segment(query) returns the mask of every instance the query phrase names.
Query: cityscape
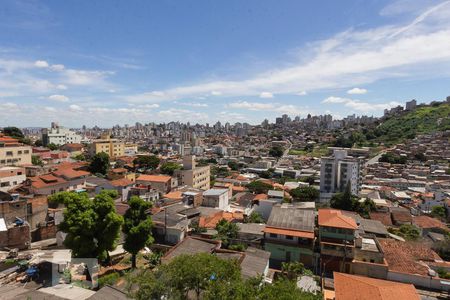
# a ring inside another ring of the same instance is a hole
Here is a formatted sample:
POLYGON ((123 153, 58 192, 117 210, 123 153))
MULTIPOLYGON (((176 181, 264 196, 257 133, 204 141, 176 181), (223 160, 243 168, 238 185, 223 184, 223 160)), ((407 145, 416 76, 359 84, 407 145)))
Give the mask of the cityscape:
POLYGON ((0 61, 0 299, 144 299, 355 300, 450 299, 450 96, 448 70, 450 59, 450 1, 358 1, 313 3, 289 1, 275 5, 269 1, 245 2, 170 1, 152 2, 97 1, 61 2, 19 0, 1 6, 0 61))

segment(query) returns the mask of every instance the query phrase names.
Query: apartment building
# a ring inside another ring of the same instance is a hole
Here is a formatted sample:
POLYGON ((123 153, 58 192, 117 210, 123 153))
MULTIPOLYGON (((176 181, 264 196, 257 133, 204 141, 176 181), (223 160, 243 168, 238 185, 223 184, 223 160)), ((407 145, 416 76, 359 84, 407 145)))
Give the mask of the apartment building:
POLYGON ((218 189, 214 188, 208 190, 203 193, 203 198, 202 205, 207 207, 211 207, 218 208, 222 210, 227 210, 229 206, 229 196, 228 189, 218 189))
POLYGON ((70 143, 81 143, 82 137, 71 130, 60 126, 56 123, 52 121, 51 128, 46 128, 42 130, 42 140, 45 147, 49 144, 62 145, 70 143))
POLYGON ((18 186, 26 180, 26 175, 25 168, 21 167, 0 167, 0 191, 6 192, 18 186))
POLYGON ((362 163, 360 159, 348 156, 347 150, 343 149, 334 149, 333 155, 329 157, 322 157, 321 160, 320 187, 320 200, 324 202, 328 201, 334 193, 343 192, 349 183, 352 195, 358 195, 361 188, 362 177, 361 173, 362 163))
POLYGON ((143 174, 136 178, 136 184, 144 186, 153 189, 157 190, 159 193, 164 194, 169 193, 171 189, 172 185, 172 177, 164 175, 151 175, 143 174))
POLYGON ((112 139, 109 134, 105 134, 101 136, 101 139, 95 140, 89 145, 89 154, 92 156, 99 153, 103 152, 108 154, 111 158, 122 156, 126 155, 125 154, 125 143, 122 142, 116 139, 112 139))
POLYGON ((210 166, 196 167, 195 156, 188 155, 183 157, 183 169, 175 171, 174 176, 178 178, 179 185, 186 185, 197 189, 208 190, 210 187, 210 166))
POLYGON ((298 261, 309 267, 314 266, 314 244, 315 236, 314 232, 315 218, 315 214, 313 210, 309 210, 290 204, 278 204, 273 207, 268 221, 264 231, 264 237, 265 241, 264 246, 265 250, 271 252, 270 261, 272 266, 280 268, 282 262, 298 261))
POLYGON ((10 166, 31 165, 31 158, 32 150, 31 146, 26 145, 22 144, 16 139, 0 134, 0 167, 6 166, 10 166))

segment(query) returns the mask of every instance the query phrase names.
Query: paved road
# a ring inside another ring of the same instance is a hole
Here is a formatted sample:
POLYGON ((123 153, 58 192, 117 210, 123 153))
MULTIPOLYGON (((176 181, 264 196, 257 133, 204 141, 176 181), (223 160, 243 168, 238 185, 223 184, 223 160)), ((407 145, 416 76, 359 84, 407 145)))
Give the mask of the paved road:
POLYGON ((369 164, 370 165, 377 163, 380 157, 385 153, 386 153, 387 150, 382 150, 381 152, 374 157, 368 160, 365 164, 366 168, 369 164))
POLYGON ((288 140, 285 140, 288 142, 288 146, 286 150, 285 150, 283 154, 277 161, 274 167, 274 168, 278 167, 279 164, 283 161, 285 157, 289 155, 289 151, 290 151, 292 147, 292 143, 288 140))

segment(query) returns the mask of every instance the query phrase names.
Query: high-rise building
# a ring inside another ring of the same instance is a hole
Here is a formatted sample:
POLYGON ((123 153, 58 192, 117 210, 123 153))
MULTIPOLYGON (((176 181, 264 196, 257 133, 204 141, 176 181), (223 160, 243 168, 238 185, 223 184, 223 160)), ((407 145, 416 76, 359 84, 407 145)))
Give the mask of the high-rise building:
POLYGON ((361 181, 361 159, 348 156, 347 150, 343 149, 335 149, 332 156, 321 158, 320 189, 320 201, 328 201, 332 196, 334 194, 338 192, 343 192, 346 188, 349 183, 352 195, 358 195, 360 191, 361 181))
POLYGON ((183 170, 176 170, 174 174, 178 179, 179 185, 186 185, 198 189, 206 190, 210 188, 210 165, 198 167, 197 168, 195 160, 195 156, 189 155, 183 157, 183 170))
POLYGON ((122 142, 116 139, 111 139, 109 133, 105 133, 107 134, 102 134, 101 139, 95 140, 89 146, 89 154, 92 156, 98 153, 102 152, 106 153, 111 157, 113 157, 124 156, 125 152, 125 143, 122 142))
POLYGON ((51 122, 51 128, 47 129, 47 128, 42 130, 42 140, 45 147, 49 144, 62 145, 70 143, 81 143, 82 139, 82 136, 75 133, 75 132, 63 127, 59 126, 57 122, 51 122))

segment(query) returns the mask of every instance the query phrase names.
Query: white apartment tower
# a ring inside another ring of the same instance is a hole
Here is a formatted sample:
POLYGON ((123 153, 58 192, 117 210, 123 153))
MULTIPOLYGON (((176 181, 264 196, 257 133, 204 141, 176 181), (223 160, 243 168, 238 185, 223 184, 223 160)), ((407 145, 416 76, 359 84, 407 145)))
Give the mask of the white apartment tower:
POLYGON ((328 201, 332 196, 334 194, 338 192, 343 192, 349 183, 352 195, 358 195, 360 191, 361 181, 361 161, 360 159, 348 156, 346 149, 335 149, 332 156, 328 157, 322 157, 321 160, 320 187, 320 201, 328 201))
POLYGON ((62 145, 70 143, 81 143, 82 137, 74 132, 66 128, 61 127, 56 123, 52 121, 50 129, 43 129, 42 134, 42 139, 44 146, 48 145, 48 144, 52 143, 56 145, 62 145))

